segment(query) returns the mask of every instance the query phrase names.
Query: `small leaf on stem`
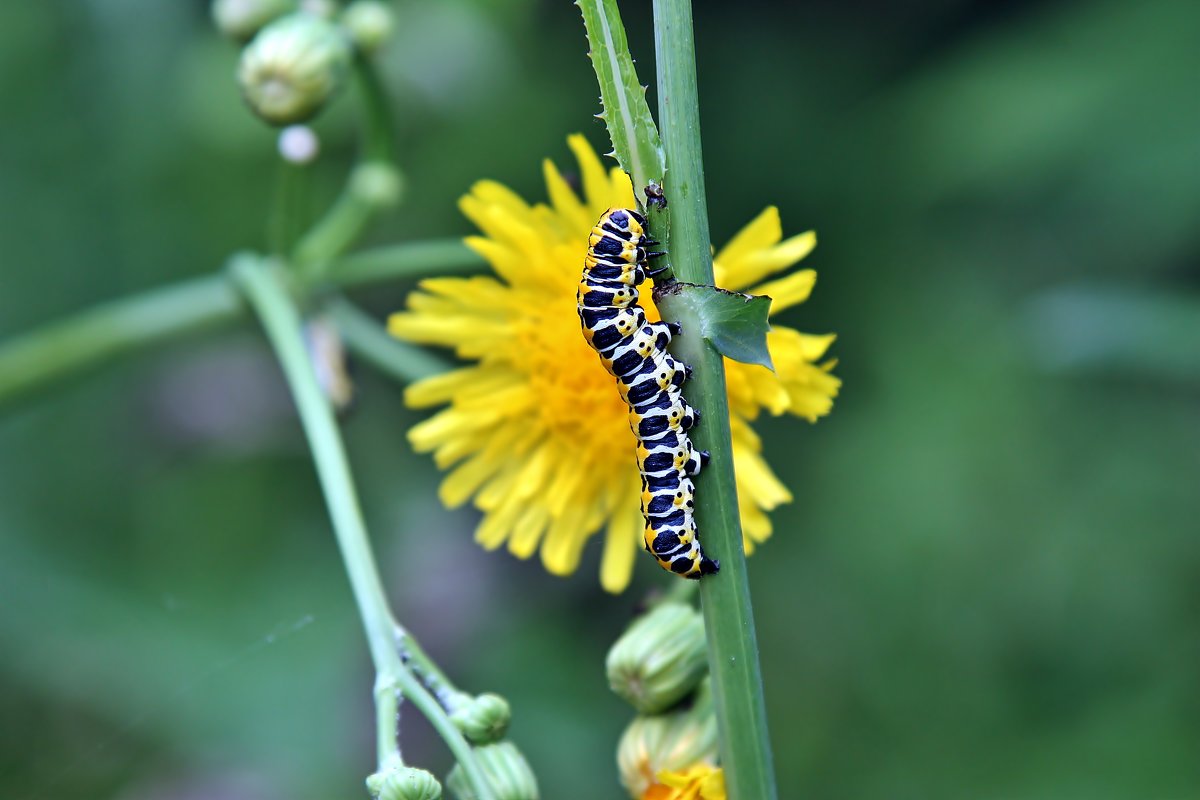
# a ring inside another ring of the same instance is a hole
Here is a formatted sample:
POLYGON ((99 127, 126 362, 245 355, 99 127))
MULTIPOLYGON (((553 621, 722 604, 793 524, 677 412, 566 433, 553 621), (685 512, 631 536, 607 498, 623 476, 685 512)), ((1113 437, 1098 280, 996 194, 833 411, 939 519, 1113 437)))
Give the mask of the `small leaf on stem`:
POLYGON ((663 285, 654 291, 654 301, 667 318, 681 322, 684 326, 684 335, 690 334, 689 324, 698 326, 697 333, 723 356, 739 362, 762 365, 774 371, 767 345, 766 335, 770 329, 768 319, 771 297, 750 295, 708 286, 677 282, 663 285))

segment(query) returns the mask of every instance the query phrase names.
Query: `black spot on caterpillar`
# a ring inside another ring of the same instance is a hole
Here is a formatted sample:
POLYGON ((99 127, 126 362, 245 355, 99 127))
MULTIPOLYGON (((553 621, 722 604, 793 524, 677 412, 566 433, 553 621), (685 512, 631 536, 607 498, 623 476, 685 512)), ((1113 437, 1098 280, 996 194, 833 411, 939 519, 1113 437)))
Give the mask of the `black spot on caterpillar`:
POLYGON ((646 524, 644 534, 645 547, 665 570, 692 579, 719 571, 719 562, 705 556, 698 540, 694 516, 694 481, 709 454, 695 450, 687 434, 700 417, 682 398, 681 388, 691 369, 672 357, 665 348, 680 327, 672 323, 650 323, 638 303, 638 287, 651 273, 647 259, 660 254, 648 253, 645 246, 657 244, 647 236, 645 218, 631 209, 609 209, 592 229, 577 297, 577 306, 585 339, 596 350, 605 368, 616 378, 618 390, 629 407, 630 426, 637 440, 636 455, 642 483, 641 508, 646 524))

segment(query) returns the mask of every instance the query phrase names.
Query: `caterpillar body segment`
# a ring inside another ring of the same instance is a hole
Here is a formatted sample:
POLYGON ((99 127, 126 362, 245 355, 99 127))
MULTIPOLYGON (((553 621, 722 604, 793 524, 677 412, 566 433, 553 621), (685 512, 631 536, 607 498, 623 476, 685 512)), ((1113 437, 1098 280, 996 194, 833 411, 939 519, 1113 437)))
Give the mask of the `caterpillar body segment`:
POLYGON ((648 321, 639 303, 638 285, 658 271, 648 268, 648 259, 662 254, 646 250, 657 243, 647 236, 644 217, 631 209, 609 209, 592 229, 577 296, 577 306, 585 339, 598 354, 603 365, 616 379, 618 390, 629 409, 629 423, 637 441, 635 452, 641 478, 641 510, 645 519, 644 546, 665 570, 690 579, 717 572, 720 563, 705 556, 699 542, 694 517, 694 485, 692 479, 707 461, 708 453, 695 449, 686 433, 697 424, 700 415, 683 400, 681 388, 692 370, 667 352, 667 345, 680 331, 678 324, 648 321))

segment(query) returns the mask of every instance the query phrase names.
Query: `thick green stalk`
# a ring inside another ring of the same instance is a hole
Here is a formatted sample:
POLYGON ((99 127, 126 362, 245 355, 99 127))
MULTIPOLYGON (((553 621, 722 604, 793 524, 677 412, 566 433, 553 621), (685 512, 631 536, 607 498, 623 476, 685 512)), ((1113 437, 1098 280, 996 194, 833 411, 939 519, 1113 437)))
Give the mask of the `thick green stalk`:
POLYGON ((62 375, 77 371, 153 342, 157 342, 217 326, 245 313, 243 302, 223 274, 185 281, 93 307, 74 316, 53 322, 0 345, 0 400, 32 389, 62 375))
MULTIPOLYGON (((695 369, 691 382, 684 388, 690 402, 701 412, 703 421, 692 434, 698 447, 710 451, 711 459, 697 481, 697 523, 706 551, 721 562, 720 574, 702 580, 700 589, 727 790, 730 800, 775 800, 776 792, 736 492, 723 357, 697 336, 686 336, 690 322, 694 330, 697 321, 681 319, 685 334, 676 340, 679 355, 695 369)), ((682 281, 712 285, 713 277, 701 151, 694 46, 690 0, 654 0, 654 15, 660 122, 668 168, 665 190, 672 211, 670 255, 675 275, 682 281)))
POLYGON ((402 662, 394 633, 396 626, 372 552, 342 440, 333 413, 320 386, 305 347, 300 316, 285 283, 282 271, 276 264, 250 255, 236 256, 229 269, 259 317, 274 348, 294 398, 312 452, 341 553, 364 626, 377 675, 376 695, 385 695, 378 716, 380 726, 379 743, 381 767, 396 751, 397 722, 394 692, 401 691, 427 717, 458 759, 479 797, 492 800, 493 796, 470 746, 442 709, 402 662))

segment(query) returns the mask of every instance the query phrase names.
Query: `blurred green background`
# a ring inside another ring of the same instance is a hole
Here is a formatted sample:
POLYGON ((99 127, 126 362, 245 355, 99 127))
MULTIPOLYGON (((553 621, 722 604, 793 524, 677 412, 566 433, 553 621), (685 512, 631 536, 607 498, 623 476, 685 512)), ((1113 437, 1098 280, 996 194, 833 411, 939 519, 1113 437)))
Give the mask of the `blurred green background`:
MULTIPOLYGON (((775 514, 778 534, 750 563, 782 798, 1200 798, 1200 6, 1191 0, 924 0, 914 3, 820 1, 794 4, 697 2, 695 14, 713 240, 723 242, 767 203, 779 205, 787 231, 819 230, 814 298, 782 321, 811 332, 835 331, 844 390, 833 415, 814 427, 792 419, 762 422, 768 457, 798 499, 775 514)), ((374 754, 369 659, 305 446, 279 374, 255 326, 248 324, 148 352, 0 408, 0 798, 151 800, 320 800, 359 797, 374 754)), ((233 249, 262 246, 275 173, 274 135, 244 112, 232 79, 237 50, 211 31, 204 1, 55 0, 0 5, 0 336, 13 335, 103 300, 214 270, 233 249)), ((611 751, 629 712, 605 688, 601 658, 646 590, 665 579, 646 558, 629 593, 613 599, 597 588, 598 545, 570 581, 472 545, 473 512, 441 510, 431 460, 410 453, 400 387, 360 368, 360 401, 344 427, 397 612, 466 688, 504 693, 516 708, 512 736, 534 763, 546 798, 620 798, 611 751)), ((454 203, 475 178, 492 177, 541 200, 540 158, 572 168, 564 137, 576 129, 604 144, 579 12, 567 2, 397 2, 401 29, 387 57, 409 200, 372 231, 376 242, 468 233, 454 203)), ((345 98, 323 121, 317 198, 332 196, 354 151, 352 104, 345 98)), ((450 759, 414 711, 405 716, 406 756, 440 770, 450 759)), ((623 10, 644 76, 653 75, 649 4, 628 2, 623 10)), ((401 303, 407 286, 395 285, 356 296, 379 318, 401 303)))

